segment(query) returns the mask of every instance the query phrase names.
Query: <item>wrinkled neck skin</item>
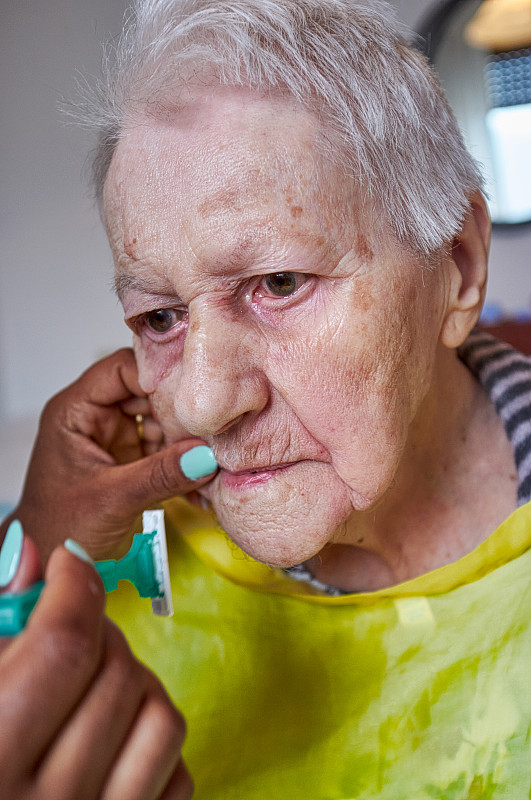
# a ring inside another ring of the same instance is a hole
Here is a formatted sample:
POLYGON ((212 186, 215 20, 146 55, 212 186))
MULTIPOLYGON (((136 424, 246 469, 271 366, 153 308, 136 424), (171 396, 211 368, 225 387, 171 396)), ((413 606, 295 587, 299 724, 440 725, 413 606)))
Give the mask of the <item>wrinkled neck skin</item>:
POLYGON ((169 443, 190 435, 204 439, 213 449, 221 470, 201 491, 236 544, 259 561, 283 568, 306 560, 317 578, 348 591, 373 590, 408 579, 461 557, 485 538, 516 506, 513 454, 500 422, 482 390, 442 335, 454 298, 458 270, 450 254, 442 255, 433 270, 386 231, 383 215, 361 203, 358 185, 323 155, 318 121, 303 108, 229 88, 191 96, 185 107, 160 119, 154 116, 125 131, 113 157, 104 192, 107 229, 115 261, 117 286, 127 322, 133 331, 141 385, 148 394, 169 443))

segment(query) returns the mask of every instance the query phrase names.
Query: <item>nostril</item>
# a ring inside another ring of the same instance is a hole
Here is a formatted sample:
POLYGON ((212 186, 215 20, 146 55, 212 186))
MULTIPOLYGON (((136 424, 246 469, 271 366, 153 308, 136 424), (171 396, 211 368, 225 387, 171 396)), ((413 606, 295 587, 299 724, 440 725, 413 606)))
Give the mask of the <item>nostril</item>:
POLYGON ((245 414, 241 414, 231 420, 219 429, 213 434, 214 436, 219 435, 225 432, 239 423, 243 418, 245 414))

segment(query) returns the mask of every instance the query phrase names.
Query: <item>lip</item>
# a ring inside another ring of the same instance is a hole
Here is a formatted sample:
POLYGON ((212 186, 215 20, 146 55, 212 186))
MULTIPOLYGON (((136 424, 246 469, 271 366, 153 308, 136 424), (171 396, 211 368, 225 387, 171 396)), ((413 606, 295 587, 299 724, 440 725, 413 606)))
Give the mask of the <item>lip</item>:
POLYGON ((226 487, 235 490, 240 490, 264 483, 277 475, 290 469, 296 462, 262 467, 244 471, 232 472, 225 469, 221 469, 221 479, 226 487))

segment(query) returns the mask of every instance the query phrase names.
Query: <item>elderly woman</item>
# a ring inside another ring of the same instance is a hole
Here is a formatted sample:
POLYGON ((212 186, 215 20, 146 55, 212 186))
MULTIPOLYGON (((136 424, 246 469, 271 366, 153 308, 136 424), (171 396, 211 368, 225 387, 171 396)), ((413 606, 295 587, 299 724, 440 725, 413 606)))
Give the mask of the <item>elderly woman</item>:
MULTIPOLYGON (((192 435, 211 447, 220 469, 199 492, 210 513, 174 499, 165 508, 176 529, 170 546, 176 617, 156 624, 125 589, 110 601, 110 612, 124 628, 137 653, 156 669, 188 721, 186 758, 200 798, 342 799, 529 798, 531 729, 530 632, 531 457, 529 360, 474 330, 484 298, 490 227, 477 167, 468 155, 437 82, 421 56, 405 44, 387 4, 357 0, 149 0, 139 3, 118 48, 115 67, 99 94, 100 145, 95 170, 116 267, 116 285, 134 341, 141 384, 170 445, 192 435)), ((191 478, 211 471, 210 451, 205 447, 206 464, 194 463, 191 478)))

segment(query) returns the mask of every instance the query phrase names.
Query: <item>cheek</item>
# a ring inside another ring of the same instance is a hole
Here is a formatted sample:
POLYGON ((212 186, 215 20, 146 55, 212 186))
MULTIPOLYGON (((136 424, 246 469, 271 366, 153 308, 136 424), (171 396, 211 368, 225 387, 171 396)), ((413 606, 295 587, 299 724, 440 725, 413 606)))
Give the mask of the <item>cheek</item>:
POLYGON ((273 381, 308 433, 328 451, 338 475, 351 487, 368 496, 378 492, 389 480, 396 467, 416 405, 420 402, 420 384, 412 392, 412 364, 415 360, 414 346, 416 339, 413 330, 398 319, 397 309, 374 311, 375 306, 368 303, 361 309, 349 301, 349 313, 339 314, 335 321, 329 317, 316 328, 314 323, 312 335, 290 342, 288 354, 279 347, 271 348, 269 356, 273 381))
POLYGON ((351 444, 360 416, 359 399, 361 394, 359 374, 356 378, 355 361, 318 337, 312 336, 292 341, 283 347, 271 347, 269 353, 269 374, 271 382, 283 398, 286 404, 310 437, 321 445, 334 463, 339 453, 351 444))
POLYGON ((147 394, 152 395, 157 391, 160 385, 169 375, 182 358, 182 342, 178 340, 162 345, 158 345, 147 338, 141 339, 135 335, 133 344, 139 375, 139 380, 141 387, 147 394))
POLYGON ((380 359, 376 331, 371 331, 371 322, 366 315, 338 313, 335 318, 330 314, 300 328, 309 334, 292 331, 290 338, 270 346, 268 356, 271 382, 275 384, 305 426, 317 431, 339 434, 352 424, 352 412, 356 409, 357 415, 365 403, 369 389, 378 379, 380 359))
POLYGON ((135 336, 134 348, 139 374, 139 381, 142 389, 148 394, 153 412, 161 427, 165 436, 168 441, 176 441, 189 435, 187 431, 178 424, 175 413, 175 392, 173 388, 172 372, 179 367, 182 352, 182 348, 179 343, 170 343, 163 346, 158 346, 151 342, 143 343, 135 336))
POLYGON ((310 345, 300 348, 305 351, 287 371, 280 357, 276 366, 278 376, 276 381, 284 398, 308 432, 328 450, 333 458, 333 452, 345 446, 356 434, 356 430, 362 423, 365 394, 365 382, 353 359, 342 357, 331 349, 319 349, 310 345))

